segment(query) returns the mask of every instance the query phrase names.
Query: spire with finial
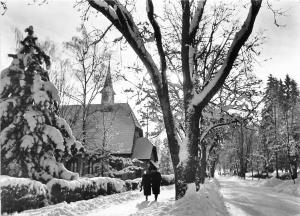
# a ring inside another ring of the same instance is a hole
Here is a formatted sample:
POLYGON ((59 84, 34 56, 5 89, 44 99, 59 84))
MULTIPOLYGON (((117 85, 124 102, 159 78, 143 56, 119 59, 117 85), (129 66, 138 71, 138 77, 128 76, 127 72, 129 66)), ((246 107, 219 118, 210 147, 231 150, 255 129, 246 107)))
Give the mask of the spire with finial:
POLYGON ((114 97, 115 93, 113 88, 110 67, 110 56, 109 59, 109 63, 106 77, 104 85, 102 91, 101 89, 102 97, 101 104, 113 104, 114 102, 114 97))

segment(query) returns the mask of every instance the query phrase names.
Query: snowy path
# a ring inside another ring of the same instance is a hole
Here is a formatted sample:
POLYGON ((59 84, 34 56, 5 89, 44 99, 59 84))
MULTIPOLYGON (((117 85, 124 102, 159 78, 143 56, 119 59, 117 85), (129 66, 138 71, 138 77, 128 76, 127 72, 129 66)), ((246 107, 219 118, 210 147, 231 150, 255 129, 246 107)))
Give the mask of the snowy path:
MULTIPOLYGON (((135 192, 129 192, 129 194, 135 194, 136 196, 130 198, 118 203, 118 204, 114 203, 106 208, 101 207, 101 209, 96 209, 92 211, 85 215, 92 216, 118 216, 123 215, 121 216, 138 215, 148 215, 147 212, 151 212, 153 215, 153 211, 163 204, 165 203, 169 203, 175 200, 174 198, 175 196, 175 191, 174 184, 173 186, 165 187, 162 188, 161 193, 158 198, 158 202, 154 202, 154 194, 150 197, 148 197, 148 201, 145 201, 145 198, 142 192, 133 191, 135 192)), ((119 195, 122 196, 122 194, 119 195)))
POLYGON ((274 192, 270 187, 255 186, 253 182, 230 177, 218 177, 221 187, 221 193, 223 194, 224 200, 229 212, 233 216, 296 216, 296 215, 300 216, 300 198, 295 196, 283 193, 274 192))
POLYGON ((41 208, 41 209, 28 210, 14 215, 23 216, 77 216, 81 215, 88 216, 111 216, 148 215, 149 212, 154 213, 161 210, 162 207, 171 206, 174 202, 175 190, 174 185, 161 188, 161 193, 158 198, 158 202, 154 202, 154 196, 149 197, 148 201, 146 203, 143 193, 137 190, 108 196, 102 196, 89 200, 84 200, 71 203, 62 203, 41 208))
POLYGON ((200 189, 200 191, 196 192, 194 184, 189 184, 189 186, 185 197, 175 202, 175 185, 161 187, 161 193, 158 198, 158 202, 154 202, 154 196, 150 197, 149 201, 145 201, 143 193, 136 190, 123 193, 106 196, 100 196, 96 198, 88 200, 84 200, 70 203, 66 203, 66 202, 37 209, 25 211, 14 215, 23 216, 228 216, 228 213, 218 189, 218 185, 215 180, 208 180, 200 189))

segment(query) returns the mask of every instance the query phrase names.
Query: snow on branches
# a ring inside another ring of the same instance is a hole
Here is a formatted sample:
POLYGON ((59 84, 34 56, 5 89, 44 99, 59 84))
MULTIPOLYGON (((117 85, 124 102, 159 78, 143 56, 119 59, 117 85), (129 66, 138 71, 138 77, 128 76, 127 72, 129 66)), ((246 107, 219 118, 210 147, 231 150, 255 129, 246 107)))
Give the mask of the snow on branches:
POLYGON ((215 76, 205 87, 199 94, 195 93, 191 103, 192 106, 198 106, 202 104, 207 104, 219 89, 219 88, 224 82, 226 78, 230 72, 234 62, 240 50, 243 45, 247 40, 251 33, 254 25, 255 20, 261 6, 262 0, 252 0, 248 15, 241 29, 237 32, 227 53, 227 56, 225 60, 220 69, 215 76))
POLYGON ((73 154, 77 154, 84 150, 82 146, 75 138, 69 126, 66 121, 58 116, 58 107, 60 103, 60 99, 58 95, 58 91, 50 81, 47 70, 50 68, 50 59, 40 48, 36 43, 37 38, 33 34, 33 29, 31 25, 26 31, 28 35, 21 43, 22 47, 17 52, 17 54, 9 54, 13 59, 11 65, 6 69, 1 72, 0 81, 0 122, 1 166, 2 174, 19 177, 29 177, 43 182, 47 182, 54 178, 59 178, 69 180, 78 178, 78 174, 71 172, 64 167, 63 162, 73 154))

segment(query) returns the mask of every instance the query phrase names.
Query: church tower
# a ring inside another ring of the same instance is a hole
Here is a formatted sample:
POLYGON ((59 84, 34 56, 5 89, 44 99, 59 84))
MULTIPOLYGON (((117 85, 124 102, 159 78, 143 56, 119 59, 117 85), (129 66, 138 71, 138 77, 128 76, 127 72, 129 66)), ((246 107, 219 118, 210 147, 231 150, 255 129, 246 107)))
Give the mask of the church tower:
POLYGON ((102 104, 113 104, 114 102, 114 97, 115 93, 113 88, 111 75, 110 66, 110 61, 109 59, 109 64, 105 81, 103 88, 101 91, 102 96, 101 103, 102 104))

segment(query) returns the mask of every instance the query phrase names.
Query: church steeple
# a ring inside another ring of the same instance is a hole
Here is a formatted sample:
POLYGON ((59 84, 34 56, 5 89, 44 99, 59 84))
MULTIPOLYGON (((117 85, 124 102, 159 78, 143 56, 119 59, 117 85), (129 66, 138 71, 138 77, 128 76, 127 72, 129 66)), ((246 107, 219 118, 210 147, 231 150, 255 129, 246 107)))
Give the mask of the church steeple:
POLYGON ((115 93, 113 88, 111 75, 110 66, 110 60, 109 58, 109 63, 106 77, 104 85, 102 90, 101 91, 102 95, 101 104, 113 104, 114 102, 114 97, 115 93))

